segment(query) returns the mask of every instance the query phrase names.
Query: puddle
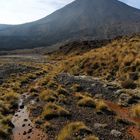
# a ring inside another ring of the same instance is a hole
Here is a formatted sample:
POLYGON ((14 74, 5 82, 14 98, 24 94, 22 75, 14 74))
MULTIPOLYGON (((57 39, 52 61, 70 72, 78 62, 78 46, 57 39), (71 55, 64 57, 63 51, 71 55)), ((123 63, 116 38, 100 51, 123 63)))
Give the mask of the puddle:
POLYGON ((29 113, 26 106, 24 106, 24 102, 29 96, 28 94, 24 94, 20 97, 19 102, 19 106, 17 111, 14 116, 12 120, 13 125, 14 123, 15 128, 13 130, 13 140, 47 140, 47 138, 46 134, 41 131, 42 130, 37 129, 35 125, 33 124, 29 118, 29 113))

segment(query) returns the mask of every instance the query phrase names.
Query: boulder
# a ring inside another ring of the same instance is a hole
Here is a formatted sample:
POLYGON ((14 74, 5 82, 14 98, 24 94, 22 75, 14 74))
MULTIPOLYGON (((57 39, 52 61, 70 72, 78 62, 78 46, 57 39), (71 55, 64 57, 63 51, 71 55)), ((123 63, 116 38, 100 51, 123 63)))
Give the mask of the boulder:
POLYGON ((131 95, 124 93, 122 93, 119 97, 118 103, 119 105, 127 107, 129 103, 129 102, 131 99, 132 98, 131 95))
POLYGON ((120 131, 116 130, 111 130, 110 134, 115 137, 118 138, 116 137, 121 137, 122 135, 122 133, 120 131))
POLYGON ((94 125, 94 129, 103 129, 107 127, 109 125, 105 124, 95 123, 94 125))

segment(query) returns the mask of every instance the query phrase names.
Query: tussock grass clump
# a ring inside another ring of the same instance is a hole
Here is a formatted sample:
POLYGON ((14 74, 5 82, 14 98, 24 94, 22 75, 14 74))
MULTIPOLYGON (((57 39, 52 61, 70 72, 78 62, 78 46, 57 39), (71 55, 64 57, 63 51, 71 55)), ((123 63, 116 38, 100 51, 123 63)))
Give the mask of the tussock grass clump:
POLYGON ((49 81, 47 85, 50 89, 51 88, 57 89, 58 85, 55 81, 51 80, 53 81, 49 81))
POLYGON ((5 104, 5 102, 1 100, 0 101, 0 112, 3 114, 5 114, 9 111, 8 110, 9 105, 7 104, 5 104))
POLYGON ((76 135, 74 135, 80 133, 82 131, 86 133, 91 133, 91 130, 82 122, 73 122, 68 124, 60 131, 60 133, 58 135, 57 140, 64 140, 77 139, 81 139, 76 135))
POLYGON ((8 109, 9 111, 9 112, 13 110, 11 109, 16 109, 18 106, 18 101, 19 97, 18 93, 17 93, 12 90, 8 90, 10 89, 3 91, 3 93, 1 97, 0 96, 1 100, 0 104, 2 104, 0 105, 1 107, 4 106, 3 108, 3 112, 5 112, 6 113, 8 109), (2 105, 3 103, 5 105, 2 105))
POLYGON ((3 99, 8 101, 12 101, 10 102, 17 100, 18 100, 19 95, 15 92, 11 90, 10 91, 6 91, 8 92, 4 94, 3 99))
POLYGON ((85 92, 79 93, 81 92, 76 92, 74 96, 75 96, 78 101, 78 103, 77 101, 78 106, 87 107, 95 107, 96 105, 94 99, 91 97, 90 97, 89 93, 85 92))
POLYGON ((52 89, 57 89, 59 85, 58 84, 55 79, 56 77, 56 73, 53 71, 52 71, 48 74, 50 75, 47 75, 44 79, 43 77, 41 86, 45 86, 52 89))
POLYGON ((62 86, 58 86, 56 93, 57 91, 59 95, 62 95, 67 96, 69 94, 67 90, 63 87, 62 86))
POLYGON ((7 126, 2 126, 2 128, 0 128, 0 138, 7 139, 9 139, 11 134, 11 128, 7 126))
POLYGON ((21 85, 26 84, 28 83, 30 79, 35 79, 36 77, 37 76, 33 73, 29 73, 20 77, 20 81, 21 85))
POLYGON ((1 86, 0 89, 0 139, 10 139, 10 136, 12 132, 12 128, 14 127, 11 121, 12 119, 12 117, 15 112, 15 111, 18 107, 18 100, 19 96, 18 93, 14 92, 12 89, 8 88, 5 89, 5 88, 1 86))
POLYGON ((49 103, 49 104, 45 106, 43 111, 42 115, 44 119, 51 119, 57 117, 63 117, 70 116, 70 112, 65 109, 62 107, 53 103, 49 103))
POLYGON ((67 97, 65 95, 61 94, 57 96, 59 97, 58 98, 57 102, 60 103, 67 104, 67 97))
POLYGON ((96 105, 94 99, 90 98, 92 97, 87 97, 85 96, 84 98, 79 100, 78 103, 79 106, 88 107, 95 107, 96 105))
POLYGON ((136 118, 140 118, 140 104, 138 104, 133 106, 132 105, 131 112, 131 116, 136 118))
POLYGON ((105 110, 109 110, 109 108, 106 103, 102 100, 95 99, 97 100, 95 100, 96 108, 97 112, 101 112, 105 110))
POLYGON ((52 102, 56 101, 57 97, 57 95, 55 91, 48 89, 46 90, 44 90, 40 93, 39 98, 43 101, 52 102))
POLYGON ((12 128, 14 127, 12 123, 11 122, 12 116, 11 115, 7 116, 4 116, 0 115, 0 138, 7 139, 9 139, 11 134, 12 134, 12 128))
POLYGON ((78 84, 74 84, 71 88, 72 91, 74 92, 78 92, 82 91, 82 87, 78 84))
POLYGON ((85 94, 78 92, 77 91, 74 95, 76 98, 77 99, 79 100, 84 98, 85 96, 85 94))
POLYGON ((39 91, 41 87, 37 85, 35 85, 30 87, 29 86, 28 91, 31 93, 35 93, 39 92, 39 91))
POLYGON ((89 136, 82 140, 99 140, 99 138, 93 135, 91 136, 89 136))

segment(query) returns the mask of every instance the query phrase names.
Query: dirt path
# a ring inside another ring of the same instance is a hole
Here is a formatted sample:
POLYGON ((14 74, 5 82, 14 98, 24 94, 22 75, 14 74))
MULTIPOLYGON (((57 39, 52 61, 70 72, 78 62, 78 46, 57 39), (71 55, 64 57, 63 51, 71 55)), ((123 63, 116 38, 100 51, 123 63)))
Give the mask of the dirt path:
POLYGON ((20 97, 19 104, 19 108, 17 112, 15 114, 12 120, 13 123, 15 127, 13 130, 13 139, 16 140, 46 140, 47 138, 46 134, 44 134, 40 129, 39 131, 31 121, 29 117, 29 113, 26 106, 24 106, 23 101, 27 99, 29 95, 25 93, 26 94, 24 94, 20 97))
POLYGON ((108 101, 106 101, 106 103, 109 107, 109 108, 115 112, 116 112, 117 116, 118 116, 122 119, 124 119, 130 122, 136 124, 134 125, 140 124, 140 119, 138 118, 134 118, 130 116, 130 111, 129 110, 131 109, 127 108, 121 107, 118 105, 112 102, 108 101))
POLYGON ((136 128, 138 127, 133 126, 131 127, 129 127, 128 132, 129 133, 133 136, 134 136, 135 140, 139 140, 140 138, 140 129, 136 128))
MULTIPOLYGON (((46 140, 48 139, 46 134, 35 126, 36 125, 32 123, 29 117, 29 111, 27 110, 27 106, 30 101, 29 100, 26 106, 25 103, 30 97, 31 96, 29 92, 26 93, 24 93, 20 96, 18 105, 18 109, 12 119, 12 122, 14 125, 15 126, 13 130, 13 140, 46 140)), ((35 78, 37 79, 35 79, 31 82, 24 85, 20 88, 26 88, 28 91, 28 86, 33 84, 43 76, 44 76, 44 74, 42 75, 35 78)), ((33 99, 32 101, 34 101, 33 99)))

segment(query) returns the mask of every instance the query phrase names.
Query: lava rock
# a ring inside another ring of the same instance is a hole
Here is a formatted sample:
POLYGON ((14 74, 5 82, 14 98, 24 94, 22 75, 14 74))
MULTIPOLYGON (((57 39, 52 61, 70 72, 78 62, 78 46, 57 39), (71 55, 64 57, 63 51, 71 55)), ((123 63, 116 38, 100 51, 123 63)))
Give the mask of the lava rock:
POLYGON ((94 129, 103 129, 107 127, 109 125, 105 124, 95 123, 94 125, 94 129))
POLYGON ((121 137, 122 135, 123 134, 119 131, 115 130, 111 130, 110 134, 115 137, 121 137))

